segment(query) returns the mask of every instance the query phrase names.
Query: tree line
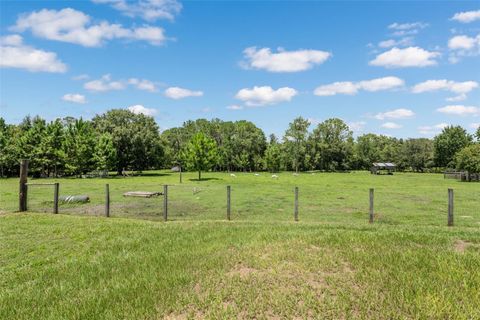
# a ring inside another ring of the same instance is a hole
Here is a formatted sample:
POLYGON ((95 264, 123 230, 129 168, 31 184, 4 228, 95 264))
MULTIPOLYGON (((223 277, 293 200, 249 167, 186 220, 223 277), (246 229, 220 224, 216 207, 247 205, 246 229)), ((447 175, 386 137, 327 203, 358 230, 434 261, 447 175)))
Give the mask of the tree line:
POLYGON ((448 126, 433 139, 421 138, 401 139, 369 133, 354 138, 353 133, 345 122, 336 118, 328 119, 314 126, 306 119, 299 117, 291 122, 282 137, 271 135, 267 137, 263 131, 250 121, 223 121, 219 119, 187 121, 180 127, 172 128, 161 132, 155 120, 151 117, 121 109, 115 109, 96 116, 91 120, 77 119, 68 117, 48 122, 40 117, 25 117, 20 124, 8 124, 0 117, 0 176, 18 176, 19 159, 30 159, 30 173, 38 177, 59 176, 78 176, 94 171, 115 171, 119 174, 126 170, 137 171, 181 166, 185 170, 192 170, 200 172, 208 170, 223 171, 278 171, 282 170, 303 171, 311 170, 340 171, 370 169, 373 162, 394 162, 399 170, 428 171, 440 171, 446 168, 480 172, 480 127, 473 137, 461 126, 448 126))

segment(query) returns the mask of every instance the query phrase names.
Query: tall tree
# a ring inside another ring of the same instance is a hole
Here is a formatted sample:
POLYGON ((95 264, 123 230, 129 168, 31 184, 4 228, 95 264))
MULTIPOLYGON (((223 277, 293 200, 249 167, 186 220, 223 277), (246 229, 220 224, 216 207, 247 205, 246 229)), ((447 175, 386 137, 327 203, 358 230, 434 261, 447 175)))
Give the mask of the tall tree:
POLYGON ((298 117, 291 123, 285 133, 284 140, 284 145, 286 153, 286 157, 291 164, 293 169, 298 173, 299 169, 305 158, 307 146, 308 130, 310 123, 308 120, 301 117, 298 117))
POLYGON ((198 180, 201 180, 201 172, 211 169, 216 163, 218 155, 217 148, 216 144, 214 140, 208 137, 204 133, 200 132, 192 137, 188 144, 187 144, 183 153, 183 157, 188 169, 198 171, 198 180))
POLYGON ((55 120, 46 125, 45 133, 44 137, 40 143, 37 153, 37 157, 42 166, 46 172, 45 173, 48 177, 52 172, 55 177, 59 176, 58 175, 58 170, 63 168, 65 160, 65 153, 63 148, 64 136, 64 128, 62 123, 60 119, 55 120))
POLYGON ((460 126, 449 126, 444 128, 441 133, 434 138, 434 160, 436 165, 442 167, 454 167, 454 157, 456 153, 468 145, 472 142, 472 137, 467 133, 465 129, 460 126))
POLYGON ((415 171, 422 171, 426 168, 433 166, 433 144, 432 140, 425 138, 419 138, 417 139, 407 139, 403 145, 402 152, 402 162, 405 167, 409 167, 415 171))
POLYGON ((344 170, 349 168, 349 164, 348 161, 353 152, 353 134, 345 122, 337 118, 333 118, 320 123, 314 130, 311 136, 312 143, 315 151, 316 166, 320 169, 333 171, 334 170, 344 170))
POLYGON ((111 135, 107 133, 105 133, 98 136, 96 144, 94 150, 93 158, 95 165, 96 169, 99 170, 107 171, 114 167, 116 162, 116 152, 111 135))
POLYGON ((135 114, 127 110, 119 109, 113 109, 101 115, 97 115, 93 120, 94 126, 99 133, 108 133, 111 135, 116 152, 116 168, 119 175, 125 169, 141 170, 159 167, 162 162, 162 158, 164 153, 164 149, 157 124, 152 117, 141 114, 135 114))
POLYGON ((78 175, 86 173, 94 168, 93 154, 96 140, 95 133, 91 123, 80 118, 69 123, 66 129, 64 144, 66 159, 66 173, 71 174, 78 175))
POLYGON ((480 144, 472 144, 460 150, 455 156, 456 168, 459 170, 463 170, 472 173, 480 173, 480 144))

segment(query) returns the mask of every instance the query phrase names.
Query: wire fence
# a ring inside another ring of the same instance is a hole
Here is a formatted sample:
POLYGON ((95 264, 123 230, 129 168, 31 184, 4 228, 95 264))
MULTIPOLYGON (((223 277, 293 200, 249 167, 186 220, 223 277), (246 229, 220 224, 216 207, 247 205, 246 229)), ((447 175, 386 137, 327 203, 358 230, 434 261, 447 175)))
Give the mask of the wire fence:
MULTIPOLYGON (((59 183, 58 212, 64 214, 103 216, 157 220, 220 220, 249 221, 294 221, 296 210, 299 221, 330 223, 349 223, 356 224, 369 222, 370 204, 369 188, 361 186, 351 187, 347 192, 341 189, 324 186, 298 186, 298 201, 295 201, 295 186, 254 184, 248 185, 228 185, 231 194, 228 198, 227 185, 192 183, 178 184, 165 186, 154 182, 138 181, 129 181, 128 185, 117 181, 108 184, 108 191, 104 180, 99 179, 92 182, 59 183)), ((405 224, 443 226, 447 225, 449 210, 454 213, 454 222, 455 226, 480 227, 480 194, 475 190, 454 190, 453 202, 449 204, 447 189, 442 186, 429 186, 427 191, 419 187, 415 188, 393 189, 382 187, 374 189, 373 206, 373 223, 396 225, 405 224)), ((28 185, 28 211, 55 213, 55 189, 53 184, 37 185, 28 185)))

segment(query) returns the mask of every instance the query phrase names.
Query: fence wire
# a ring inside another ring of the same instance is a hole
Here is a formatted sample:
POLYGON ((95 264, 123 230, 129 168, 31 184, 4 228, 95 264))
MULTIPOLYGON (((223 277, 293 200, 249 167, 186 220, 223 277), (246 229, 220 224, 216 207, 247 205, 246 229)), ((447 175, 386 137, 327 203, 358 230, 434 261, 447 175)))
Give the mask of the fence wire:
MULTIPOLYGON (((451 186, 454 190, 454 226, 471 227, 480 227, 480 185, 450 180, 439 180, 439 184, 408 185, 410 184, 391 185, 396 182, 389 177, 368 177, 370 186, 351 182, 348 178, 353 176, 340 176, 334 185, 322 181, 320 175, 303 178, 298 185, 299 191, 298 211, 300 221, 311 222, 351 224, 367 224, 369 215, 369 187, 374 186, 374 223, 393 225, 418 225, 447 226, 448 203, 447 190, 451 186)), ((280 180, 260 176, 246 183, 239 178, 228 178, 221 182, 215 181, 191 181, 168 185, 168 220, 227 220, 227 185, 231 186, 230 209, 230 218, 234 221, 294 221, 294 199, 295 178, 280 180)), ((59 179, 59 213, 67 214, 105 216, 106 192, 105 185, 109 183, 110 207, 110 216, 114 217, 159 220, 164 220, 164 182, 161 178, 156 181, 149 178, 137 177, 131 178, 85 179, 59 179), (61 201, 67 196, 88 196, 88 202, 77 202, 61 201), (150 197, 140 197, 128 196, 128 192, 146 192, 155 193, 150 197)), ((37 186, 28 185, 28 210, 34 212, 52 213, 54 202, 54 185, 37 186)), ((8 208, 16 206, 17 201, 8 208)))

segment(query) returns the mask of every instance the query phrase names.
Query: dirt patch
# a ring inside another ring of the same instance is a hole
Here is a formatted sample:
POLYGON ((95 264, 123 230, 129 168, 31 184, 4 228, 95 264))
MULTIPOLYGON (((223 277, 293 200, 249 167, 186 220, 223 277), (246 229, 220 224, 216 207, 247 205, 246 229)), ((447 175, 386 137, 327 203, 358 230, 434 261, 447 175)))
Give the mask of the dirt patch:
POLYGON ((468 247, 472 245, 470 242, 459 239, 460 240, 456 240, 454 244, 454 249, 455 251, 460 253, 464 253, 468 247))
POLYGON ((237 276, 241 278, 241 279, 245 279, 249 277, 253 274, 258 273, 258 270, 253 268, 248 267, 243 265, 237 265, 236 267, 231 270, 227 273, 228 276, 233 277, 237 276))
POLYGON ((205 319, 205 316, 203 312, 197 309, 193 306, 189 306, 186 310, 179 312, 173 312, 164 316, 162 319, 167 320, 177 320, 196 319, 205 319))

